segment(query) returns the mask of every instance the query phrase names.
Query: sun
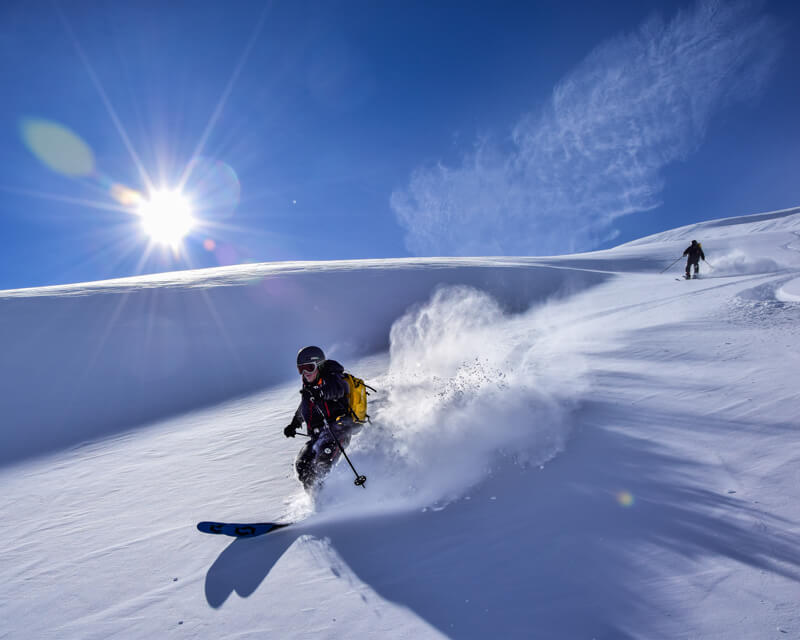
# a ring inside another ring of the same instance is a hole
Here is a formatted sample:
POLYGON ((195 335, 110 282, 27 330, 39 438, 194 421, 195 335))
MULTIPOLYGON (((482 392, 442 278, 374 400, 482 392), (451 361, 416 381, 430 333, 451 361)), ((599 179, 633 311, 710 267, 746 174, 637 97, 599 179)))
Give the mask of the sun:
POLYGON ((151 192, 149 199, 143 200, 138 207, 138 213, 141 217, 141 223, 144 229, 155 243, 177 247, 193 227, 195 222, 192 216, 192 207, 189 199, 177 191, 161 190, 151 192))

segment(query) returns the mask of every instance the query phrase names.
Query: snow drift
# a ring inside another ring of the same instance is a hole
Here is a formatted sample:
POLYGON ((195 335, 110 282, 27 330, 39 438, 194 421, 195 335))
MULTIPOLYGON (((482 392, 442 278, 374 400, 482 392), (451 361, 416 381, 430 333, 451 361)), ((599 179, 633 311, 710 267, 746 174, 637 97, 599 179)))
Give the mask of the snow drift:
POLYGON ((0 413, 6 420, 0 435, 0 465, 127 429, 168 415, 250 393, 293 378, 295 351, 305 344, 323 344, 330 355, 347 361, 386 349, 391 325, 411 305, 426 300, 439 285, 470 285, 490 292, 508 312, 518 312, 566 287, 579 289, 604 280, 604 274, 559 271, 500 259, 450 261, 414 260, 254 265, 69 286, 0 292, 3 313, 0 317, 0 376, 5 386, 0 402, 0 413))

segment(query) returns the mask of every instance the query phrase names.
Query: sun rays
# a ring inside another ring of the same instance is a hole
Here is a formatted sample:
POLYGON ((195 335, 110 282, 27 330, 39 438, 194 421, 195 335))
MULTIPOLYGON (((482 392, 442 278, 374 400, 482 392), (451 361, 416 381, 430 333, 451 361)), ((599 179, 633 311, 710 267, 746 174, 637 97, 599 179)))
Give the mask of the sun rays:
POLYGON ((155 168, 167 165, 163 150, 185 148, 186 140, 175 139, 139 140, 135 144, 102 81, 64 11, 56 5, 59 19, 131 162, 130 173, 140 184, 130 185, 103 172, 107 164, 101 152, 64 124, 45 117, 20 117, 19 135, 31 153, 48 169, 81 184, 83 188, 96 193, 95 197, 77 197, 9 186, 0 186, 4 190, 42 199, 82 206, 87 211, 111 211, 121 214, 117 221, 113 216, 99 222, 105 226, 87 239, 86 245, 92 249, 85 257, 87 262, 101 260, 109 273, 138 254, 134 275, 155 268, 195 268, 208 262, 204 255, 218 260, 224 249, 231 249, 227 253, 241 256, 247 253, 228 246, 223 237, 229 230, 242 231, 231 219, 241 200, 241 187, 237 173, 229 164, 204 153, 242 71, 248 62, 264 26, 269 10, 269 4, 265 4, 255 22, 230 75, 210 113, 206 126, 198 134, 190 156, 169 172, 155 168), (162 153, 145 163, 136 148, 144 143, 162 149, 162 153))

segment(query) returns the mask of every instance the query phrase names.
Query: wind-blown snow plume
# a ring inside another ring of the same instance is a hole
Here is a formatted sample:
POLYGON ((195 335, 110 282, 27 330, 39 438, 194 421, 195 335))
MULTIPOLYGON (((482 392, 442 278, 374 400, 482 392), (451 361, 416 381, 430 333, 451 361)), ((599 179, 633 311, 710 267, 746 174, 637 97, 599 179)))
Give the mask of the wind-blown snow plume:
POLYGON ((774 19, 760 12, 761 3, 745 2, 724 3, 711 0, 679 13, 669 24, 654 16, 634 32, 602 44, 554 88, 551 100, 541 109, 523 116, 513 129, 509 140, 498 144, 484 137, 456 168, 440 164, 415 170, 406 189, 392 193, 391 203, 401 224, 407 230, 406 243, 411 251, 421 255, 549 254, 590 248, 615 234, 609 227, 616 217, 659 207, 663 182, 660 171, 670 163, 684 158, 698 148, 713 117, 726 105, 755 98, 764 86, 781 48, 779 29, 774 19))
POLYGON ((780 271, 786 267, 772 259, 764 257, 754 257, 747 254, 740 250, 734 249, 734 250, 713 259, 713 274, 718 276, 729 275, 768 273, 780 271))
POLYGON ((569 432, 569 413, 588 386, 579 336, 567 329, 559 329, 545 307, 517 316, 506 315, 491 295, 467 286, 441 288, 428 303, 411 310, 394 324, 391 332, 390 369, 385 379, 374 381, 387 399, 375 407, 372 431, 357 439, 360 460, 371 454, 377 473, 371 483, 371 498, 387 506, 419 507, 441 504, 462 495, 491 472, 492 466, 502 453, 523 464, 542 464, 562 450, 569 432), (540 338, 530 341, 532 324, 540 338))

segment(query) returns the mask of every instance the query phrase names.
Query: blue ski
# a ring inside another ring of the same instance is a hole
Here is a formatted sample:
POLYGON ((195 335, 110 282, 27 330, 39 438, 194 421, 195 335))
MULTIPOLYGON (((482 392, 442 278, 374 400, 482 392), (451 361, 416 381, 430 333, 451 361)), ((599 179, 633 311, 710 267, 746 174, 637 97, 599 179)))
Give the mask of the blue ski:
POLYGON ((197 529, 204 533, 225 535, 240 538, 260 536, 290 525, 292 523, 230 523, 205 521, 197 524, 197 529))

